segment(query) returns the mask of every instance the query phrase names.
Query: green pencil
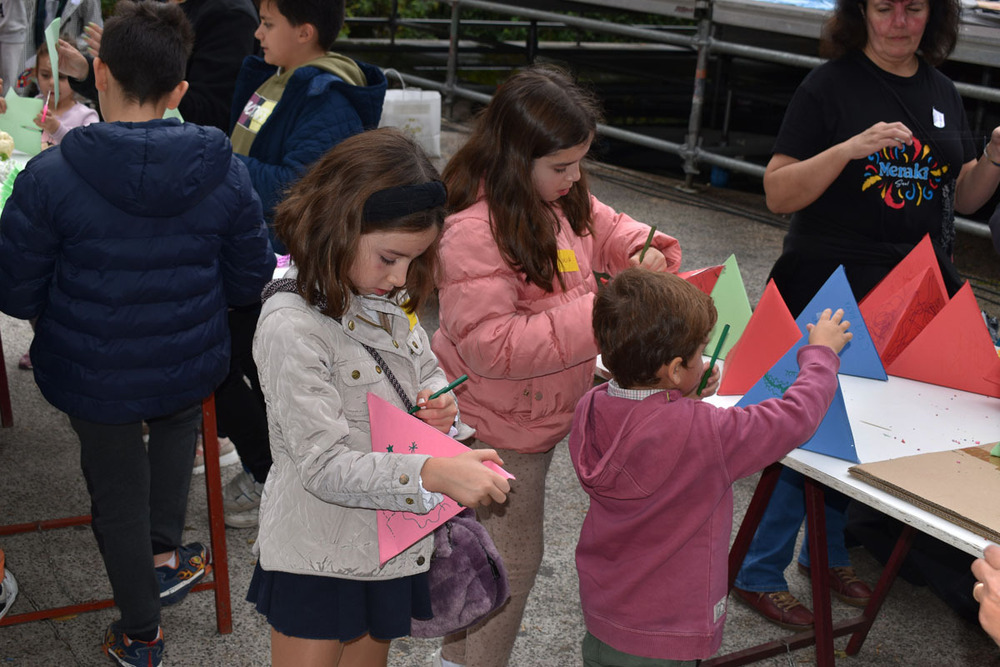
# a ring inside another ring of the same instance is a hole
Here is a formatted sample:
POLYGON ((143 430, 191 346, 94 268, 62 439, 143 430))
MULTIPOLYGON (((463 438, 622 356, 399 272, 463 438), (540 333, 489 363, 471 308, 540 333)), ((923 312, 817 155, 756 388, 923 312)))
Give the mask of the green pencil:
MULTIPOLYGON (((464 374, 446 386, 431 395, 428 400, 432 400, 454 389, 459 385, 468 379, 468 375, 464 374)), ((420 407, 421 406, 415 405, 409 409, 408 413, 412 415, 419 411, 420 407)))
POLYGON ((730 324, 725 324, 711 359, 709 367, 704 374, 697 390, 697 395, 701 396, 702 392, 706 386, 720 354, 721 350, 730 328, 730 324))
POLYGON ((639 262, 642 262, 646 253, 650 246, 653 238, 657 229, 655 225, 651 226, 650 230, 644 245, 640 253, 639 262))

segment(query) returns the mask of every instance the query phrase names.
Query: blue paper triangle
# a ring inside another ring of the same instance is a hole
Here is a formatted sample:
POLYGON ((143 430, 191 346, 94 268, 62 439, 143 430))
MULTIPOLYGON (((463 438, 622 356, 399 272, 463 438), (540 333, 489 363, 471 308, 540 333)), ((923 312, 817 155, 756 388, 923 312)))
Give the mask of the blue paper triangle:
MULTIPOLYGON (((799 448, 854 462, 861 463, 858 457, 839 380, 835 396, 827 412, 814 435, 799 448)), ((742 407, 757 404, 772 398, 781 398, 797 377, 799 369, 797 358, 797 351, 808 342, 808 337, 804 336, 766 373, 757 382, 740 400, 736 405, 742 407)))
POLYGON ((887 375, 846 277, 844 266, 839 266, 799 315, 796 322, 802 332, 807 333, 806 324, 816 322, 824 309, 829 308, 835 311, 839 308, 844 309, 844 319, 850 322, 850 331, 853 335, 852 340, 845 346, 840 355, 841 361, 839 372, 843 374, 885 381, 887 375))

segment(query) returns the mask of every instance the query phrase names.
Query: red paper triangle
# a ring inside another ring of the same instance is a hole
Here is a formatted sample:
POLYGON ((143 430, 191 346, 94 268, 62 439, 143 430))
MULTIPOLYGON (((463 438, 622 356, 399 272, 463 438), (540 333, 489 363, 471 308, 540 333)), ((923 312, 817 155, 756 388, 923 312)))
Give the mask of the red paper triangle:
POLYGON ((898 263, 862 300, 859 305, 863 318, 869 323, 869 310, 878 310, 881 303, 903 289, 913 278, 922 275, 927 269, 931 270, 940 293, 947 294, 936 256, 928 234, 924 237, 903 260, 898 263))
POLYGON ((790 313, 773 280, 768 283, 742 335, 727 357, 723 369, 723 374, 717 394, 722 395, 743 395, 801 338, 802 334, 790 313))
POLYGON ((677 275, 682 279, 686 280, 697 287, 705 293, 710 295, 723 270, 723 265, 719 265, 680 273, 677 275))
POLYGON ((986 379, 996 375, 996 367, 1000 363, 970 286, 967 282, 951 300, 898 356, 886 369, 889 374, 956 389, 1000 398, 1000 386, 986 379))
POLYGON ((943 309, 948 301, 947 296, 941 289, 938 276, 930 269, 925 269, 921 274, 914 277, 901 289, 878 304, 867 300, 867 308, 861 312, 863 317, 884 365, 889 366, 930 321, 943 309))

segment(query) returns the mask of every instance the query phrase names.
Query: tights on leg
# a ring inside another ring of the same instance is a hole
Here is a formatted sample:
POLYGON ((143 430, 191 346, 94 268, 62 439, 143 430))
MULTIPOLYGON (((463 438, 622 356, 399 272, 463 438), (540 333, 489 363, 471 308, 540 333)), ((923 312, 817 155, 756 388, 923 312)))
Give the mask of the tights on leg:
MULTIPOLYGON (((442 653, 442 658, 459 664, 478 667, 504 667, 507 663, 520 626, 526 602, 542 560, 545 478, 555 450, 537 454, 524 454, 509 450, 497 450, 504 461, 504 468, 514 476, 506 503, 477 509, 477 518, 490 534, 500 554, 507 573, 511 595, 510 600, 493 615, 470 629, 445 638, 442 653)), ((477 449, 490 448, 487 444, 478 441, 472 446, 477 449)))

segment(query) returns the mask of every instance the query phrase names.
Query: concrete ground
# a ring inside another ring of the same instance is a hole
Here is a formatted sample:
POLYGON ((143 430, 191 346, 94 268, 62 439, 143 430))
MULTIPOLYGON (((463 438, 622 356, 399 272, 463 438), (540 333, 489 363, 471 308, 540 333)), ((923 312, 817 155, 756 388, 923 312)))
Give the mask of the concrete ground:
MULTIPOLYGON (((681 239, 685 270, 721 263, 732 253, 736 254, 752 304, 759 298, 769 266, 779 254, 783 232, 780 219, 766 212, 761 195, 706 189, 693 197, 676 191, 673 181, 595 164, 591 189, 602 201, 681 239)), ((66 418, 41 397, 30 373, 15 366, 31 340, 28 324, 0 314, 0 331, 13 398, 14 428, 0 430, 0 525, 76 515, 88 512, 88 498, 78 463, 78 444, 66 418)), ((548 480, 546 507, 546 554, 510 664, 533 667, 560 667, 580 664, 579 644, 584 631, 572 554, 588 502, 576 480, 563 443, 558 448, 548 480)), ((898 580, 859 655, 839 658, 839 664, 860 666, 903 665, 923 667, 1000 665, 1000 649, 976 626, 962 620, 928 591, 898 580)), ((166 666, 220 665, 237 667, 269 664, 269 627, 244 599, 254 561, 251 551, 255 529, 227 529, 233 608, 233 634, 216 634, 212 594, 195 592, 179 605, 163 610, 166 666)), ((17 576, 21 590, 11 614, 111 596, 91 531, 82 527, 2 538, 8 566, 17 576)), ((16 666, 87 666, 108 664, 99 647, 105 627, 118 617, 114 608, 73 617, 0 628, 0 664, 16 666)), ((724 653, 784 634, 734 601, 730 606, 723 649, 724 653)), ((961 270, 979 277, 988 290, 996 284, 997 262, 988 241, 964 238, 957 254, 961 270)), ((208 524, 203 477, 196 477, 191 490, 186 540, 208 541, 208 524)), ((394 642, 388 663, 395 667, 424 667, 435 645, 434 641, 405 639, 394 642)), ((861 577, 873 583, 881 569, 865 552, 854 550, 852 558, 861 577)), ((759 663, 767 665, 807 665, 816 662, 810 648, 759 663)), ((792 592, 809 605, 809 583, 792 567, 786 573, 792 592)), ((736 485, 737 526, 756 482, 752 477, 736 485)), ((444 133, 445 153, 450 155, 463 136, 451 126, 444 133)), ((853 610, 834 600, 835 618, 849 617, 853 610)), ((427 328, 436 327, 436 318, 431 312, 423 316, 427 328)), ((223 470, 223 482, 237 472, 232 466, 223 470)))

